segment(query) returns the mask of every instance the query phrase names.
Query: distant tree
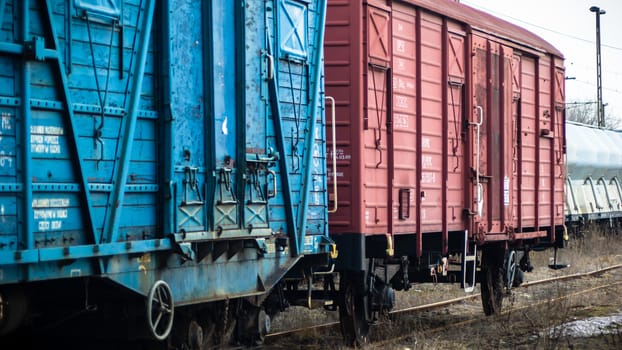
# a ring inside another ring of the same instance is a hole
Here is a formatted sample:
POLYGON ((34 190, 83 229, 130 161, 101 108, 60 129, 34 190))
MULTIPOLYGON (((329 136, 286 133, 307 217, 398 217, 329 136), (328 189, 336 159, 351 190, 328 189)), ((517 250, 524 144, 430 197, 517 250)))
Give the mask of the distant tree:
MULTIPOLYGON (((566 105, 566 120, 573 121, 591 125, 598 125, 597 107, 597 103, 591 102, 571 102, 566 105)), ((615 118, 605 109, 605 129, 617 129, 621 127, 622 123, 619 119, 615 118)))

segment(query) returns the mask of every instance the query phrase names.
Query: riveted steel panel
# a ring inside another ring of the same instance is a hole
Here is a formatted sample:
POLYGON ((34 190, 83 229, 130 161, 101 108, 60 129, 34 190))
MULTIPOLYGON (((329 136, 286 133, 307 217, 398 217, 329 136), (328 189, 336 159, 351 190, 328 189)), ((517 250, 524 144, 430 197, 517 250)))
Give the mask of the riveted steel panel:
POLYGON ((0 284, 101 276, 144 295, 157 279, 166 279, 179 305, 267 293, 304 254, 322 259, 328 252, 325 131, 323 81, 324 2, 302 0, 248 1, 244 6, 226 0, 112 1, 4 1, 0 9, 4 25, 0 31, 0 209, 0 284))
POLYGON ((393 226, 395 234, 408 234, 416 231, 417 217, 416 213, 417 179, 417 152, 420 147, 417 143, 417 116, 416 111, 417 97, 416 82, 417 78, 416 55, 417 46, 416 37, 416 12, 412 7, 396 5, 393 8, 392 15, 393 31, 393 112, 392 116, 393 134, 394 169, 393 186, 393 226))
POLYGON ((465 135, 463 131, 463 121, 466 117, 467 71, 467 63, 466 56, 469 51, 466 42, 466 34, 460 24, 449 23, 447 29, 447 58, 448 70, 446 101, 447 106, 446 117, 447 129, 446 133, 447 143, 445 170, 447 174, 446 197, 445 204, 446 210, 444 217, 447 224, 445 229, 449 231, 461 231, 465 226, 465 219, 463 212, 465 205, 465 196, 464 192, 465 182, 465 171, 464 167, 465 155, 465 135))
POLYGON ((523 57, 521 61, 521 78, 522 84, 521 89, 520 112, 519 118, 520 146, 520 208, 521 227, 534 227, 536 223, 536 170, 537 166, 536 149, 537 132, 536 123, 536 94, 537 90, 536 81, 536 71, 535 60, 530 57, 523 57))
MULTIPOLYGON (((435 249, 445 252, 451 233, 469 231, 478 242, 490 240, 511 240, 512 233, 539 230, 531 236, 543 236, 544 230, 560 223, 544 220, 557 212, 560 187, 555 168, 540 162, 546 154, 549 163, 560 164, 554 154, 562 151, 563 138, 548 147, 541 133, 543 122, 542 111, 553 104, 551 65, 542 62, 560 59, 560 53, 547 43, 524 30, 461 4, 418 0, 402 1, 372 1, 362 4, 352 1, 329 1, 326 49, 327 93, 337 98, 337 164, 339 209, 329 219, 331 234, 360 234, 379 242, 381 235, 414 235, 416 239, 403 241, 415 242, 416 251, 435 249), (390 23, 389 42, 385 40, 384 22, 390 23), (543 81, 542 69, 547 69, 547 82, 543 81)), ((557 115, 548 124, 557 128, 562 115, 557 115)), ((556 96, 561 96, 564 87, 558 86, 556 96)), ((413 247, 397 247, 404 253, 413 247)))

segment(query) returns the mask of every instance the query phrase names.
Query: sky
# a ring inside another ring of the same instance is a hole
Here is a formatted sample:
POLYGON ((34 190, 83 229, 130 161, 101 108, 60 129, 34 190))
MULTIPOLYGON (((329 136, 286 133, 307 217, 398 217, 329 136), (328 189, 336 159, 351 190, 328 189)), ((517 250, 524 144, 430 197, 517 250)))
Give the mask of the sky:
POLYGON ((607 12, 601 16, 601 62, 603 93, 603 104, 607 104, 605 114, 622 120, 622 0, 522 0, 518 1, 502 0, 459 0, 463 3, 518 25, 536 34, 550 43, 563 53, 565 59, 566 77, 575 79, 566 80, 566 103, 597 101, 596 52, 596 15, 588 9, 596 5, 607 12))

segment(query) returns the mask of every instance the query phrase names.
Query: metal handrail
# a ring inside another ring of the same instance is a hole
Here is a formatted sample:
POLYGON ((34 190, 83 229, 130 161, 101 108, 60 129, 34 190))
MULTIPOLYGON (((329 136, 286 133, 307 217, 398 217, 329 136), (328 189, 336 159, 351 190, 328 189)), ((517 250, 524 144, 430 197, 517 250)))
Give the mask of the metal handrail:
POLYGON ((336 147, 336 125, 335 127, 336 119, 336 108, 335 99, 331 96, 325 96, 325 99, 331 101, 332 112, 331 116, 332 126, 332 151, 333 173, 333 187, 334 197, 333 209, 329 210, 328 209, 328 213, 336 213, 338 208, 337 179, 337 170, 336 147))
POLYGON ((478 214, 481 218, 482 214, 482 196, 483 188, 480 182, 480 172, 479 168, 480 164, 480 144, 481 126, 483 123, 483 106, 476 106, 476 108, 479 112, 479 118, 478 122, 474 123, 473 122, 469 122, 470 125, 475 125, 477 134, 476 139, 476 169, 475 167, 476 175, 477 197, 478 214))

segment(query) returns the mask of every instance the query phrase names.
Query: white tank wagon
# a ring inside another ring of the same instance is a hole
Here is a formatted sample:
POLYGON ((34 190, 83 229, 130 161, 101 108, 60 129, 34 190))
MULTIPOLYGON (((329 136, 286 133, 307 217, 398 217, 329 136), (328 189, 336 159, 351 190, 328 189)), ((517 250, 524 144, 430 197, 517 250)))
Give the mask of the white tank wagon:
POLYGON ((609 221, 609 225, 614 225, 618 218, 622 218, 622 131, 609 130, 601 129, 597 127, 573 122, 566 122, 567 154, 565 188, 565 212, 567 221, 572 223, 605 220, 609 221))

